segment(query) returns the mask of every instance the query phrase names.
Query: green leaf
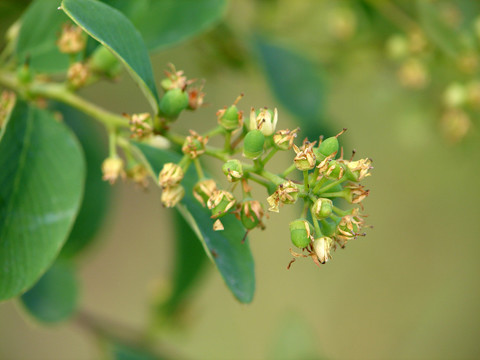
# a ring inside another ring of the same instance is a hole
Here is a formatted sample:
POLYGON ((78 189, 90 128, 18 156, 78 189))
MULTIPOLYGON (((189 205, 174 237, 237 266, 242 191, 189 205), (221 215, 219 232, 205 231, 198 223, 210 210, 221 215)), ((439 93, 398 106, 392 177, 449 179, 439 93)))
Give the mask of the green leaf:
POLYGON ((150 50, 159 50, 176 44, 186 40, 210 28, 221 19, 226 9, 227 0, 165 0, 161 1, 153 0, 144 1, 143 11, 138 11, 132 15, 132 21, 142 34, 146 44, 150 50))
POLYGON ((56 104, 54 108, 62 113, 65 122, 73 131, 79 140, 84 152, 86 163, 86 174, 84 194, 81 207, 67 241, 61 251, 60 256, 64 258, 70 258, 76 255, 88 247, 94 239, 103 224, 109 207, 112 189, 108 182, 102 181, 102 175, 101 166, 108 153, 108 149, 104 140, 100 134, 102 134, 102 128, 95 122, 83 114, 70 107, 60 104, 56 104))
POLYGON ((22 295, 20 299, 27 311, 37 319, 43 322, 52 323, 65 320, 73 314, 77 307, 78 293, 78 285, 74 270, 71 264, 64 262, 56 262, 40 279, 32 288, 22 295))
POLYGON ((428 0, 417 0, 417 9, 421 25, 423 29, 432 42, 438 46, 443 52, 452 57, 458 57, 463 51, 463 46, 457 32, 448 26, 442 19, 440 15, 439 8, 433 4, 428 0))
POLYGON ((158 360, 163 359, 163 357, 159 357, 150 353, 146 352, 144 349, 140 349, 135 347, 124 344, 114 343, 113 346, 113 359, 118 360, 158 360))
MULTIPOLYGON (((226 284, 240 302, 247 303, 252 301, 255 288, 255 280, 253 259, 248 242, 241 243, 246 230, 234 215, 229 214, 221 218, 225 231, 213 231, 213 221, 210 217, 210 212, 200 204, 193 196, 193 187, 197 180, 195 171, 191 168, 184 177, 182 184, 185 188, 186 195, 180 204, 176 207, 196 234, 202 243, 207 254, 216 265, 226 284)), ((144 144, 135 144, 149 163, 154 174, 159 174, 165 162, 178 162, 181 158, 179 154, 151 147, 144 144)))
POLYGON ((62 0, 62 8, 69 17, 90 35, 114 53, 125 65, 146 96, 155 112, 158 112, 158 95, 151 65, 147 49, 140 34, 127 17, 117 10, 99 1, 91 0, 62 0))
POLYGON ((304 56, 289 49, 275 45, 262 38, 258 38, 256 42, 258 50, 259 58, 274 94, 285 107, 288 110, 300 120, 300 124, 303 134, 311 139, 315 138, 322 134, 325 130, 323 123, 323 115, 325 107, 325 82, 318 66, 304 56))
POLYGON ((49 73, 67 70, 69 63, 68 55, 60 53, 56 44, 56 41, 61 30, 62 24, 69 21, 67 17, 62 12, 58 10, 59 0, 34 0, 21 18, 22 24, 19 34, 16 49, 19 63, 22 64, 28 61, 31 68, 39 72, 45 72, 49 73))
POLYGON ((160 309, 162 313, 171 316, 176 315, 182 308, 185 304, 189 291, 199 278, 207 258, 201 243, 197 241, 197 237, 188 224, 177 212, 174 215, 176 235, 175 242, 175 265, 172 277, 172 289, 166 301, 162 304, 160 309))
POLYGON ((85 165, 80 145, 65 125, 55 120, 50 113, 30 106, 22 100, 17 100, 0 140, 0 301, 16 296, 31 286, 42 275, 55 259, 67 237, 80 206, 84 182, 85 165))

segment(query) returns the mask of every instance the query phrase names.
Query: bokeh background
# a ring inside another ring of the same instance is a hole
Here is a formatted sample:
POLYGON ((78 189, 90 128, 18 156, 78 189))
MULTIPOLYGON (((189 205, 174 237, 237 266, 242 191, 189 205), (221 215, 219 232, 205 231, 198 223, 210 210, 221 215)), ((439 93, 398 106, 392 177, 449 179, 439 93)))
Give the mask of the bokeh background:
MULTIPOLYGON (((374 226, 367 235, 349 243, 346 249, 336 251, 331 262, 319 269, 308 259, 297 261, 288 272, 286 266, 290 260, 287 223, 298 216, 299 208, 285 206, 279 214, 271 214, 265 231, 255 230, 250 236, 257 281, 254 302, 244 306, 235 300, 212 265, 208 264, 189 297, 189 304, 179 323, 160 329, 158 347, 182 359, 474 359, 480 356, 480 271, 479 204, 480 148, 477 116, 470 114, 471 126, 466 136, 454 143, 442 127, 443 95, 445 84, 436 78, 452 72, 447 60, 433 60, 425 66, 431 73, 428 85, 415 89, 403 87, 397 76, 399 65, 388 56, 385 45, 390 35, 404 31, 388 20, 369 20, 367 2, 303 1, 231 1, 221 25, 189 41, 162 51, 151 58, 158 81, 167 63, 173 63, 190 77, 206 79, 207 107, 181 118, 176 130, 207 129, 216 122, 215 111, 232 102, 240 92, 246 94, 239 107, 247 112, 251 106, 279 107, 279 128, 302 127, 302 119, 288 111, 272 90, 260 50, 254 45, 260 35, 271 43, 301 54, 315 67, 315 79, 322 81, 321 115, 316 120, 323 131, 333 135, 345 127, 349 129, 341 138, 346 154, 355 148, 359 157, 372 157, 374 166, 373 175, 364 182, 372 192, 364 202, 369 224, 374 226), (345 40, 335 33, 335 15, 345 10, 354 18, 352 33, 345 40), (222 41, 227 51, 211 45, 222 41), (229 34, 226 40, 215 40, 220 34, 229 34)), ((81 258, 81 309, 106 321, 133 329, 141 329, 149 324, 149 311, 153 294, 168 288, 173 261, 173 242, 172 211, 161 207, 159 190, 152 186, 145 192, 127 182, 115 185, 111 209, 96 242, 81 258)), ((102 357, 101 346, 90 334, 73 322, 49 326, 39 325, 26 315, 15 300, 0 304, 0 359, 96 359, 102 357)), ((82 91, 81 95, 119 113, 144 112, 148 105, 131 79, 124 73, 120 81, 113 83, 103 82, 82 91)), ((276 156, 271 169, 279 172, 291 163, 294 151, 276 156)), ((477 73, 460 73, 447 76, 462 82, 476 79, 477 73)), ((2 11, 2 30, 12 19, 13 12, 2 11)), ((410 4, 396 3, 408 13, 416 14, 410 4)), ((453 5, 458 2, 436 2, 434 6, 453 5)))

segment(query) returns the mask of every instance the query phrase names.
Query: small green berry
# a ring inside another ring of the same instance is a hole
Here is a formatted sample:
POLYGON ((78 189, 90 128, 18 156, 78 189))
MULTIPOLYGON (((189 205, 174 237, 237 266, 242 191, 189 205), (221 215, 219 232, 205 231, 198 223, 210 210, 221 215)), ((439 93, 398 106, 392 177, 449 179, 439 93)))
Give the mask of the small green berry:
POLYGON ((326 157, 331 155, 334 153, 338 152, 339 148, 339 143, 337 137, 332 137, 325 139, 318 147, 318 152, 326 157))
POLYGON ((262 155, 265 141, 265 137, 260 130, 252 130, 247 133, 244 140, 244 144, 243 155, 248 158, 255 159, 262 155))
POLYGON ((114 54, 110 50, 103 46, 99 46, 90 58, 88 64, 89 67, 93 72, 103 74, 111 78, 117 76, 121 70, 122 66, 120 62, 114 54))
POLYGON ((301 249, 307 247, 310 243, 312 239, 313 227, 307 220, 303 219, 298 219, 293 221, 289 224, 291 239, 293 245, 301 249))
POLYGON ((176 119, 181 112, 188 107, 189 102, 187 93, 186 93, 180 89, 176 88, 167 91, 163 97, 161 98, 159 106, 161 115, 162 115, 170 119, 176 119))

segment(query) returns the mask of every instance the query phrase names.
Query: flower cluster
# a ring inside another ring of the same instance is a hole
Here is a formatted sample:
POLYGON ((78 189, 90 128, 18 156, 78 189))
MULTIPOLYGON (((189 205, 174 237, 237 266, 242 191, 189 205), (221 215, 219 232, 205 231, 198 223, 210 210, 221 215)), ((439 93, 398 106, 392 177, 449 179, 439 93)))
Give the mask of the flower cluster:
MULTIPOLYGON (((154 118, 148 113, 129 115, 131 136, 142 142, 160 136, 177 145, 183 156, 178 163, 165 163, 158 175, 158 184, 162 189, 161 202, 166 207, 174 207, 182 200, 187 191, 210 213, 213 231, 224 231, 223 218, 229 214, 236 217, 244 226, 246 235, 255 228, 264 229, 266 213, 264 209, 264 203, 268 204, 268 212, 278 213, 283 206, 301 203, 299 218, 289 223, 292 244, 304 252, 290 251, 294 258, 288 266, 298 257, 311 257, 317 265, 326 263, 331 257, 331 251, 338 246, 344 248, 347 242, 363 234, 364 218, 360 213, 362 202, 370 193, 359 183, 371 174, 371 159, 365 158, 356 160, 344 158, 338 139, 345 129, 335 136, 312 142, 305 138, 301 144, 294 144, 300 129, 276 129, 280 122, 277 109, 262 108, 258 109, 251 108, 248 121, 244 121, 243 113, 237 106, 243 95, 238 96, 232 105, 216 111, 217 126, 203 134, 193 130, 186 136, 171 133, 170 126, 184 110, 196 110, 203 102, 203 93, 198 89, 189 89, 194 82, 172 66, 170 71, 166 72, 167 77, 161 82, 165 92, 160 101, 160 114, 154 118), (268 162, 276 155, 283 152, 290 153, 293 158, 291 165, 281 173, 273 173, 267 169, 268 162), (202 162, 207 156, 222 161, 221 169, 225 177, 219 180, 205 175, 202 162), (252 182, 262 186, 268 191, 263 202, 252 196, 252 182), (195 168, 198 180, 192 188, 184 180, 190 167, 195 168), (210 140, 215 137, 223 137, 223 147, 211 146, 210 140), (342 202, 354 205, 348 209, 341 209, 342 202)), ((117 159, 110 168, 105 167, 105 179, 113 182, 123 171, 117 159)))

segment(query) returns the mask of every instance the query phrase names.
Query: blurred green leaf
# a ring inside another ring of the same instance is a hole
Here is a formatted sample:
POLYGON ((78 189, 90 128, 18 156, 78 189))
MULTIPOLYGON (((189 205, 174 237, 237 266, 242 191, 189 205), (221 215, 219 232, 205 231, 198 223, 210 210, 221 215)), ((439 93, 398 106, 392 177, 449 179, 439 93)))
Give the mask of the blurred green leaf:
POLYGON ((45 72, 49 73, 67 70, 69 63, 68 55, 60 53, 56 44, 57 39, 63 23, 68 22, 68 18, 62 12, 58 10, 59 0, 34 0, 21 18, 22 24, 19 34, 16 49, 16 53, 20 64, 28 62, 31 68, 39 72, 45 72))
POLYGON ((149 101, 155 112, 158 112, 158 96, 148 52, 140 34, 127 17, 118 10, 98 1, 92 0, 62 0, 62 7, 67 15, 90 35, 110 50, 124 63, 134 79, 140 87, 149 101))
POLYGON ((208 29, 221 19, 226 9, 227 0, 167 0, 161 1, 149 0, 145 6, 144 11, 132 19, 134 23, 142 34, 146 44, 150 50, 156 50, 171 46, 186 40, 208 29))
POLYGON ((325 126, 323 123, 323 115, 325 108, 325 82, 318 65, 316 65, 304 56, 289 49, 274 44, 263 38, 259 37, 256 41, 260 60, 266 75, 274 94, 282 104, 288 110, 299 119, 301 129, 303 134, 308 135, 311 140, 325 132, 325 126))
POLYGON ((294 313, 287 313, 284 317, 274 333, 274 337, 270 352, 268 359, 277 360, 295 360, 299 359, 306 360, 319 360, 324 358, 319 356, 316 344, 317 344, 313 329, 307 321, 302 315, 294 313))
POLYGON ((161 306, 161 310, 164 314, 172 316, 178 312, 186 302, 189 291, 198 279, 207 258, 204 250, 196 235, 180 214, 176 213, 174 215, 176 235, 175 240, 175 253, 174 268, 172 278, 172 289, 167 300, 161 306))
POLYGON ((95 122, 83 114, 70 107, 60 104, 56 104, 55 109, 62 112, 65 123, 73 130, 79 140, 84 152, 86 163, 86 174, 84 194, 82 204, 69 237, 62 249, 60 256, 66 258, 70 258, 82 251, 91 244, 104 222, 106 214, 109 208, 112 188, 108 183, 102 180, 101 164, 108 154, 108 150, 105 142, 101 135, 101 127, 95 122))
MULTIPOLYGON (((253 259, 248 242, 242 243, 245 230, 239 221, 231 213, 221 218, 225 231, 213 231, 213 224, 214 220, 210 218, 211 213, 194 198, 192 190, 197 180, 196 172, 191 168, 186 174, 182 183, 186 193, 184 198, 177 208, 201 241, 207 254, 214 262, 234 296, 241 302, 248 303, 252 301, 255 288, 255 279, 253 259)), ((158 174, 166 162, 177 162, 181 159, 179 154, 155 148, 142 144, 136 144, 150 165, 154 173, 158 174)))
POLYGON ((113 359, 118 360, 158 360, 162 359, 162 358, 149 353, 142 349, 137 348, 123 344, 115 343, 113 346, 113 359))
POLYGON ((37 319, 43 322, 52 323, 65 320, 71 316, 76 309, 78 297, 78 285, 73 265, 65 262, 56 262, 40 279, 32 288, 22 295, 20 299, 27 311, 37 319))
POLYGON ((51 264, 59 252, 68 235, 80 206, 83 190, 85 166, 81 148, 78 142, 65 125, 55 120, 50 113, 30 106, 22 100, 17 100, 0 140, 0 216, 0 301, 17 295, 32 285, 51 264))
POLYGON ((104 2, 121 11, 127 16, 141 33, 148 49, 153 51, 165 48, 176 44, 186 40, 208 29, 221 19, 226 9, 227 4, 227 0, 138 0, 129 2, 122 0, 104 0, 104 2))
POLYGON ((448 26, 442 19, 439 12, 439 8, 429 0, 417 0, 417 8, 419 19, 423 29, 431 41, 449 56, 456 57, 463 52, 463 47, 458 32, 448 26))

